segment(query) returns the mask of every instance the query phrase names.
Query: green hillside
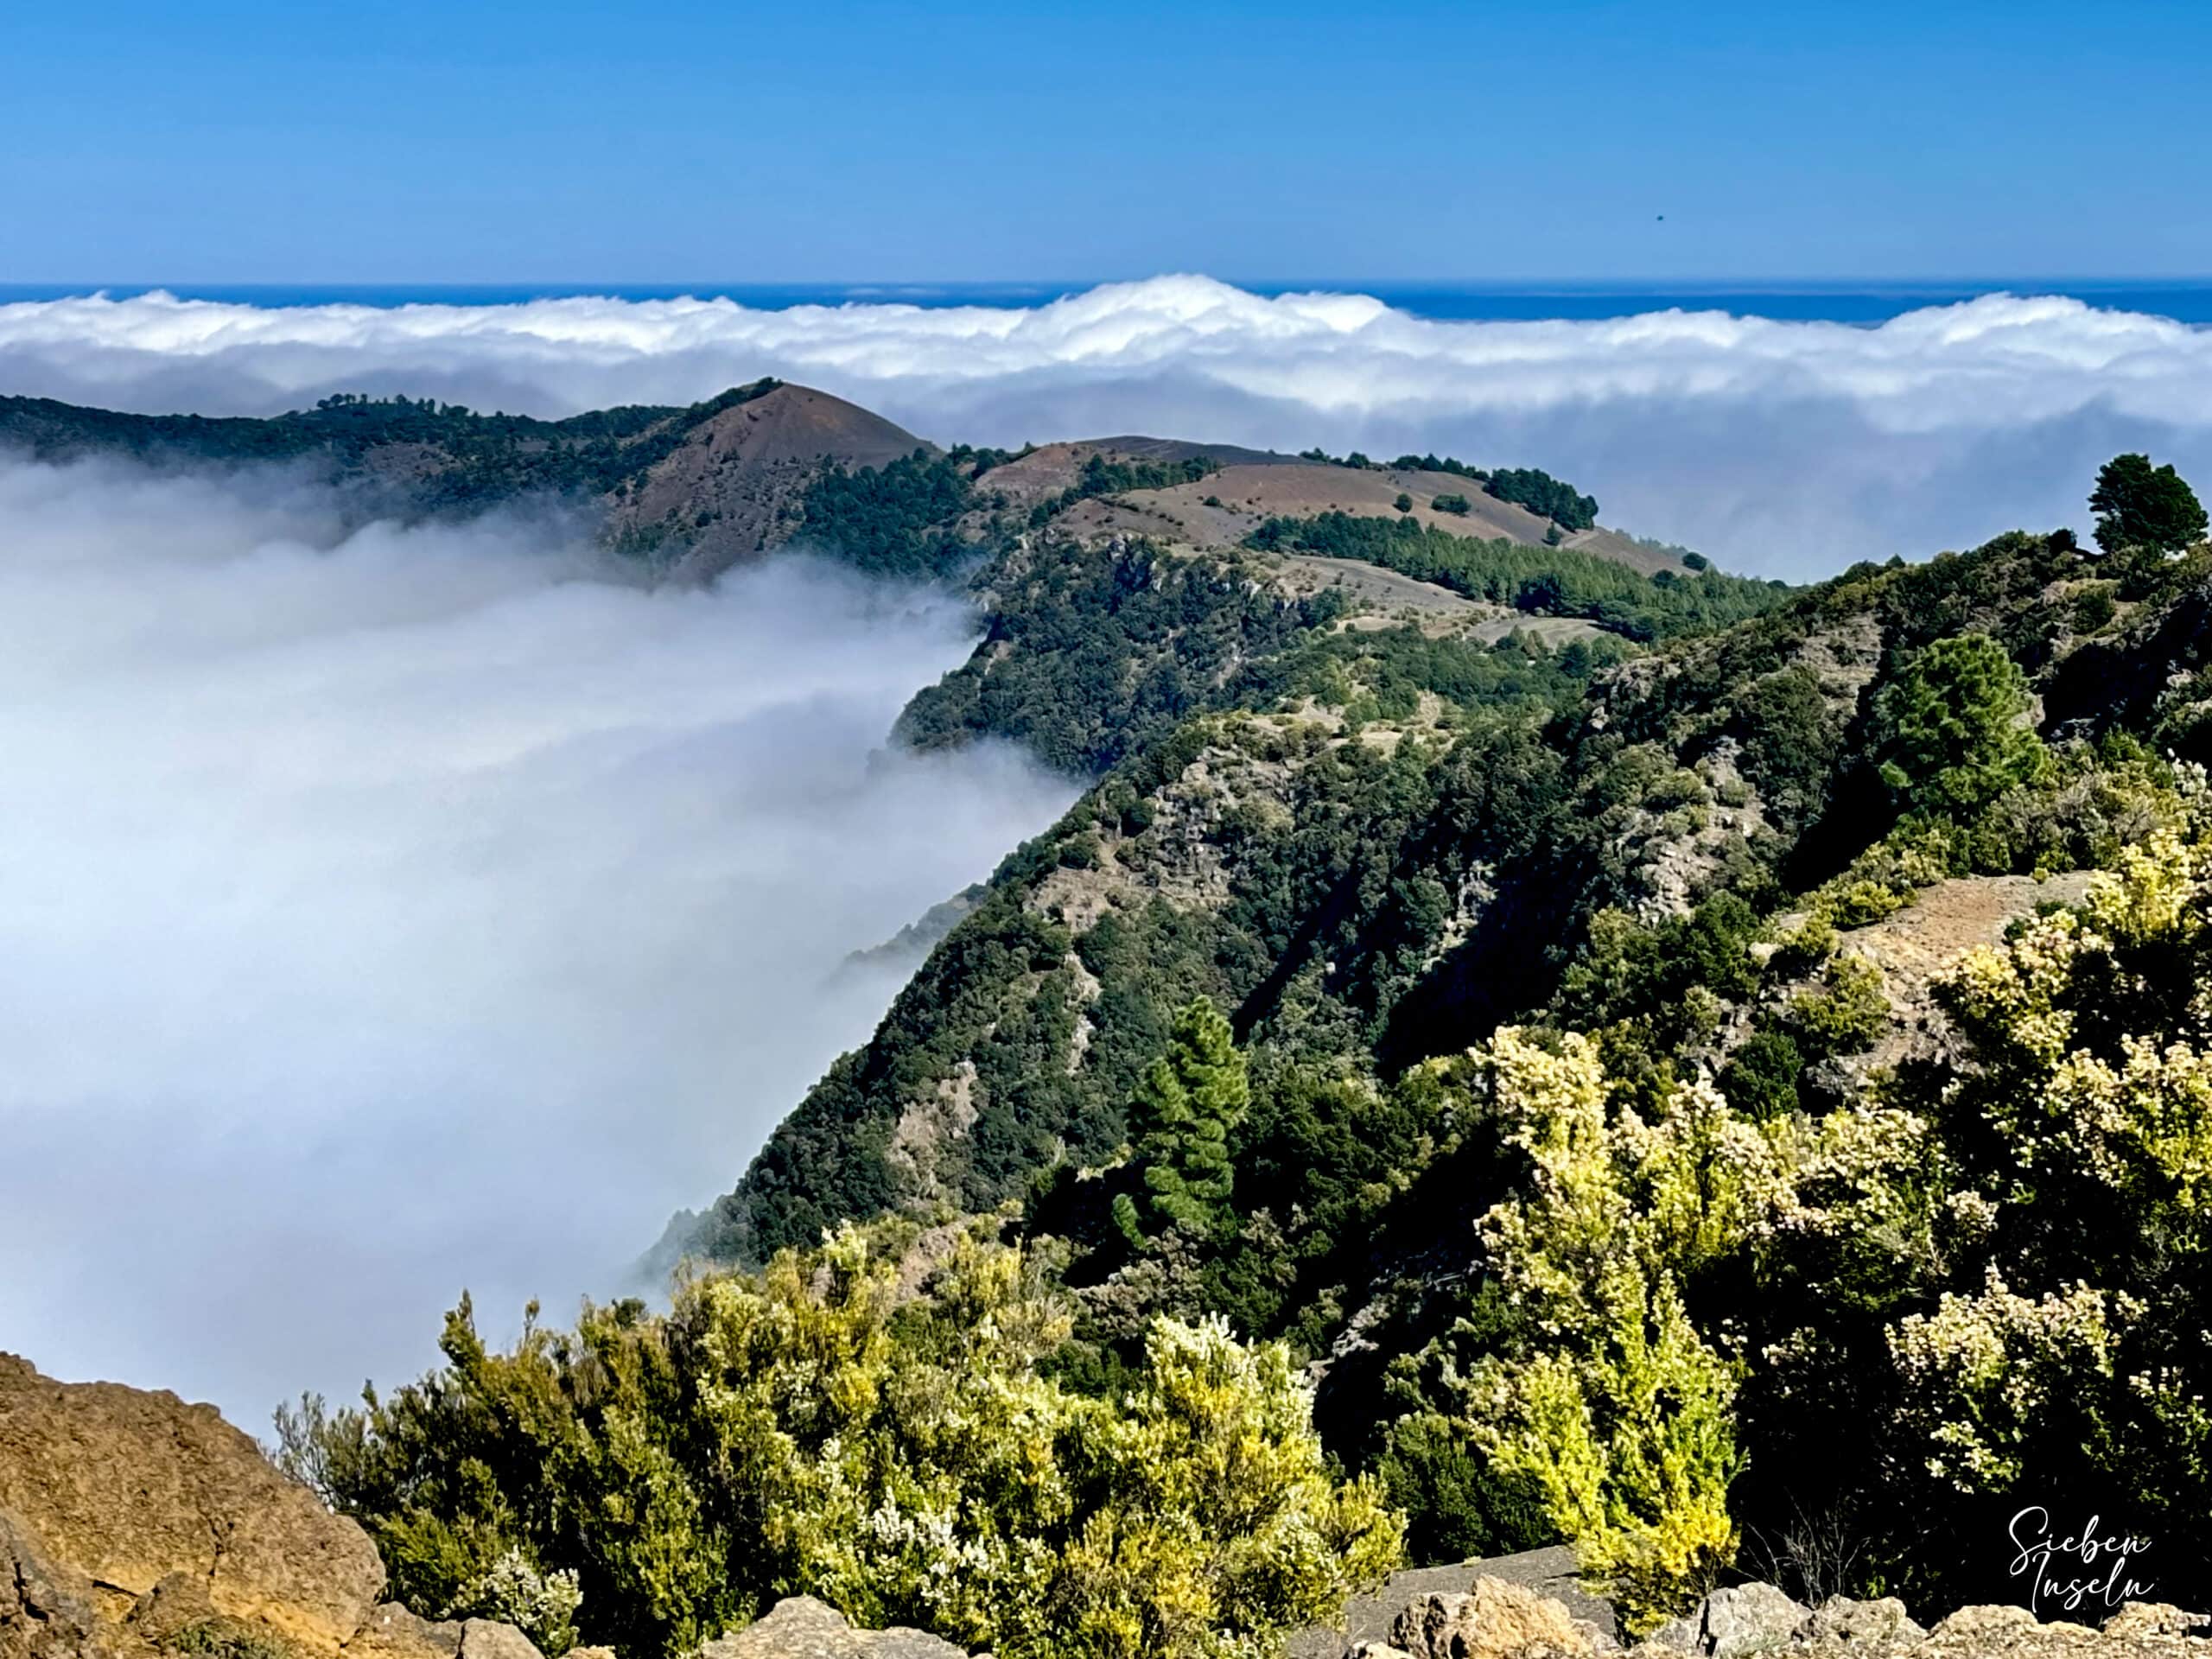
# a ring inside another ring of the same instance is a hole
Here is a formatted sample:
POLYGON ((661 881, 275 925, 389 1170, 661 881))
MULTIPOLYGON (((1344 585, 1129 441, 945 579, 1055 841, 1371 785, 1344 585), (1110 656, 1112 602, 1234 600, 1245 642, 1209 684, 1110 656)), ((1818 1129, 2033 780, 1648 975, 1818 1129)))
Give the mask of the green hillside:
MULTIPOLYGON (((1009 1656, 1263 1655, 1401 1560, 1446 1560, 1564 1541, 1639 1636, 1738 1569, 1803 1595, 1903 1593, 1923 1617, 1994 1593, 1988 1542, 2024 1501, 2157 1535, 2178 1559, 2212 1548, 2212 554, 2193 493, 2141 457, 2120 457, 2097 483, 2098 549, 2031 531, 1791 591, 1687 563, 1651 576, 1579 550, 1479 540, 1380 514, 1272 518, 1236 545, 1191 545, 1099 529, 1098 505, 1157 480, 1088 467, 1033 502, 992 482, 1002 454, 920 449, 869 466, 817 466, 783 517, 863 569, 957 585, 976 601, 982 636, 969 660, 909 703, 898 735, 923 748, 1003 738, 1088 782, 1061 822, 1005 858, 858 1049, 836 1059, 719 1202, 671 1230, 688 1261, 666 1311, 626 1300, 493 1351, 462 1303, 430 1376, 341 1411, 309 1400, 279 1421, 286 1465, 370 1529, 412 1605, 514 1618, 555 1654, 578 1640, 670 1658, 793 1592, 1009 1656)), ((575 433, 554 475, 652 437, 643 412, 575 433)))

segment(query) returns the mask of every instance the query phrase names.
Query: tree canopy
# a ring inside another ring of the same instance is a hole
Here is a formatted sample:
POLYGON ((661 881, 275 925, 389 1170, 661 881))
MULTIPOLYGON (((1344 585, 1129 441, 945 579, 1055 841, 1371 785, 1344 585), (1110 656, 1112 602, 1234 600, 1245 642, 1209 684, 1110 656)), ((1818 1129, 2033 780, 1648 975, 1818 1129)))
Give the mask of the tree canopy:
POLYGON ((2167 554, 2203 539, 2208 526, 2207 512, 2193 491, 2170 464, 2154 468, 2148 456, 2133 452, 2115 457, 2101 469, 2088 504, 2096 518, 2096 538, 2107 553, 2140 548, 2167 554))
POLYGON ((1068 1334, 1065 1310, 1031 1257, 971 1228, 933 1255, 908 1227, 843 1230, 817 1249, 781 1254, 760 1274, 715 1274, 684 1287, 665 1316, 631 1301, 588 1309, 573 1334, 530 1326, 512 1352, 485 1345, 465 1304, 447 1322, 445 1368, 357 1409, 331 1413, 315 1399, 279 1417, 283 1462, 376 1538, 402 1598, 440 1618, 528 1610, 505 1585, 554 1586, 557 1619, 531 1632, 557 1651, 577 1636, 639 1656, 678 1656, 792 1594, 816 1594, 866 1626, 912 1625, 1015 1659, 1238 1659, 1285 1630, 1334 1618, 1350 1591, 1375 1583, 1398 1561, 1402 1529, 1371 1479, 1332 1479, 1312 1427, 1310 1390, 1280 1344, 1243 1345, 1219 1319, 1153 1321, 1125 1396, 1109 1402, 1071 1393, 1038 1368, 1068 1334))
POLYGON ((1220 1230, 1234 1181, 1228 1142, 1249 1103, 1245 1058, 1236 1047, 1229 1022, 1206 997, 1198 998, 1178 1011, 1166 1052, 1146 1071, 1128 1112, 1135 1159, 1147 1193, 1141 1202, 1125 1192, 1116 1200, 1116 1222, 1130 1243, 1141 1246, 1147 1234, 1164 1225, 1179 1225, 1203 1236, 1220 1230))
POLYGON ((2031 700, 2024 676, 1999 644, 1985 634, 1970 633, 1937 640, 1926 648, 1878 699, 1875 718, 1883 737, 1880 756, 1881 776, 1907 810, 1933 808, 1969 818, 2008 788, 2031 780, 2048 762, 2044 746, 2024 722, 2031 700))

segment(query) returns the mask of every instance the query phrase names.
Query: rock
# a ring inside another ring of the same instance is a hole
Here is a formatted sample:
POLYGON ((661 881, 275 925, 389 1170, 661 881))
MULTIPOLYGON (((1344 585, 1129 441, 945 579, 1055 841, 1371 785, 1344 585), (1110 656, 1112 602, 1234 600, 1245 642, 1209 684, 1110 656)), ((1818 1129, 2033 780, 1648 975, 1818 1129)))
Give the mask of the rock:
POLYGON ((59 1659, 82 1650, 92 1639, 97 1623, 93 1590, 88 1579, 48 1560, 28 1533, 7 1511, 0 1509, 0 1659, 59 1659))
POLYGON ((1922 1641, 1929 1632, 1910 1618, 1903 1603, 1894 1597, 1864 1601, 1835 1596, 1805 1618, 1796 1629, 1793 1640, 1798 1644, 1831 1649, 1862 1651, 1895 1649, 1922 1641))
POLYGON ((219 1625, 224 1618, 213 1604, 207 1579, 180 1571, 167 1575, 134 1605, 129 1620, 133 1633, 143 1641, 157 1648, 173 1643, 188 1632, 204 1633, 219 1625))
POLYGON ((2128 1603, 2113 1614, 2101 1628, 2105 1637, 2128 1639, 2152 1637, 2212 1637, 2212 1618, 2202 1613, 2187 1611, 2170 1604, 2128 1603))
POLYGON ((1985 1638, 2000 1638, 2038 1627, 2039 1622, 2029 1609, 2013 1605, 1978 1605, 1960 1608, 1940 1621, 1929 1634, 1933 1638, 1950 1644, 1985 1638))
POLYGON ((1417 1599, 1400 1613, 1391 1628, 1389 1643, 1414 1659, 1509 1659, 1512 1656, 1536 1654, 1588 1655, 1596 1652, 1593 1626, 1576 1620, 1563 1603, 1497 1577, 1478 1576, 1467 1593, 1432 1593, 1417 1599))
POLYGON ((458 1659, 543 1659, 532 1641, 513 1626, 501 1622, 472 1618, 462 1624, 458 1659))
POLYGON ((421 1618, 397 1603, 384 1603, 376 1607, 346 1649, 346 1659, 454 1659, 461 1649, 464 1625, 459 1621, 433 1622, 421 1618))
POLYGON ((1344 1659, 1413 1659, 1405 1650, 1379 1641, 1363 1641, 1354 1644, 1345 1650, 1344 1659))
MULTIPOLYGON (((114 1384, 64 1384, 42 1376, 20 1357, 0 1354, 0 1503, 48 1560, 135 1602, 175 1573, 204 1580, 213 1612, 265 1630, 307 1656, 334 1655, 367 1618, 385 1584, 384 1567, 366 1535, 271 1466, 251 1439, 225 1422, 213 1408, 114 1384)), ((118 1623, 127 1607, 101 1609, 118 1623)))
POLYGON ((1707 1659, 1730 1659, 1785 1645, 1811 1611, 1771 1584, 1754 1583, 1713 1591, 1692 1611, 1658 1628, 1646 1638, 1646 1646, 1707 1659))
POLYGON ((1611 1605, 1586 1591, 1580 1580, 1578 1561, 1571 1547, 1554 1546, 1506 1556, 1485 1558, 1446 1566, 1404 1569, 1392 1575, 1379 1591, 1350 1599, 1338 1624, 1294 1632, 1284 1643, 1284 1659, 1341 1659, 1347 1650, 1371 1642, 1379 1654, 1387 1652, 1392 1620, 1411 1603, 1427 1594, 1465 1592, 1478 1577, 1487 1576, 1517 1584, 1563 1604, 1573 1618, 1586 1625, 1592 1643, 1600 1651, 1615 1649, 1616 1617, 1611 1605))
POLYGON ((2186 1650, 2186 1644, 2175 1638, 2106 1638, 2084 1625, 2063 1622, 2040 1623, 2028 1609, 2017 1605, 1983 1605, 1962 1607, 1937 1624, 1924 1642, 1913 1650, 1916 1659, 2091 1659, 2085 1649, 2113 1657, 2132 1654, 2171 1656, 2186 1650))
POLYGON ((207 1406, 111 1383, 65 1384, 43 1376, 18 1357, 0 1353, 0 1659, 148 1659, 175 1653, 226 1655, 243 1659, 543 1659, 535 1646, 512 1626, 486 1620, 435 1624, 378 1599, 385 1580, 383 1565, 366 1534, 272 1466, 252 1441, 207 1406))
POLYGON ((855 1630, 843 1616, 813 1597, 797 1597, 779 1601, 764 1618, 704 1645, 699 1659, 969 1659, 964 1650, 932 1635, 899 1627, 877 1631, 855 1630))
POLYGON ((1713 1659, 1733 1659, 1734 1656, 1754 1653, 1786 1643, 1811 1611, 1772 1585, 1757 1582, 1713 1591, 1704 1602, 1706 1649, 1713 1659))

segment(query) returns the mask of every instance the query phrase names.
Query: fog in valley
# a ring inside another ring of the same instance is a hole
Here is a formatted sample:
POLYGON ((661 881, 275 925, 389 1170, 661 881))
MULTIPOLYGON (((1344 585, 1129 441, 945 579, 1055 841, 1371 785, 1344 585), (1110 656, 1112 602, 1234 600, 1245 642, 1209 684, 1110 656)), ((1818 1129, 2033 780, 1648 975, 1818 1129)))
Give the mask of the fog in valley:
POLYGON ((1075 791, 1003 748, 923 758, 886 752, 886 734, 907 696, 964 658, 976 623, 951 598, 869 583, 831 565, 785 557, 702 588, 650 588, 592 551, 577 525, 521 515, 439 529, 344 528, 330 497, 275 474, 198 479, 0 461, 0 1342, 60 1377, 108 1376, 213 1400, 249 1427, 303 1387, 345 1396, 429 1363, 442 1309, 471 1288, 488 1335, 511 1335, 530 1296, 566 1320, 581 1294, 617 1292, 673 1208, 718 1193, 836 1052, 864 1039, 895 988, 897 973, 839 971, 846 953, 881 941, 1052 819, 1075 791))
MULTIPOLYGON (((490 1335, 510 1334, 531 1296, 565 1320, 580 1294, 614 1292, 673 1209, 719 1193, 834 1055, 866 1038, 899 975, 839 967, 991 868, 1076 792, 1003 747, 921 758, 887 748, 898 709, 970 649, 976 620, 958 601, 791 556, 697 587, 655 588, 592 550, 586 525, 528 511, 443 528, 348 527, 335 497, 283 472, 194 477, 0 459, 0 1340, 60 1376, 109 1376, 211 1398, 255 1426, 281 1395, 412 1373, 432 1357, 439 1312, 470 1287, 490 1335)), ((2099 461, 2140 447, 2212 486, 2212 332, 2065 300, 1993 296, 1865 327, 1669 312, 1606 321, 1434 322, 1351 294, 1261 297, 1200 276, 1162 276, 1018 309, 874 304, 755 311, 727 301, 544 300, 514 305, 263 308, 149 296, 0 303, 0 387, 120 409, 270 414, 340 391, 423 396, 550 416, 624 402, 685 403, 770 373, 851 397, 934 440, 997 442, 1136 431, 1276 448, 1452 452, 1482 464, 1538 465, 1596 494, 1605 522, 1704 549, 1733 569, 1789 579, 2085 518, 2082 499, 2099 461)))

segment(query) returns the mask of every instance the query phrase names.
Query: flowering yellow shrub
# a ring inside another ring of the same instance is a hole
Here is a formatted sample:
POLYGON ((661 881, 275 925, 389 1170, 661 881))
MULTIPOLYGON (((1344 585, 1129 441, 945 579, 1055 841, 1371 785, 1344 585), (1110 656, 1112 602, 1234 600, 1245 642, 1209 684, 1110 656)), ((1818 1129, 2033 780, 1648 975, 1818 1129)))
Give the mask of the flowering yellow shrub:
POLYGON ((913 1624, 1014 1659, 1242 1659, 1268 1652, 1283 1630, 1332 1619, 1350 1591, 1376 1582, 1399 1561, 1402 1527, 1372 1481, 1333 1479, 1312 1427, 1312 1390, 1281 1345, 1245 1346, 1220 1322, 1156 1321, 1128 1393, 1111 1401, 1072 1395, 1039 1369, 1068 1331, 1060 1300, 1028 1254, 969 1235, 921 1278, 868 1230, 845 1228, 816 1252, 784 1252, 760 1274, 715 1274, 685 1287, 665 1317, 632 1303, 588 1311, 573 1338, 531 1331, 512 1355, 486 1351, 463 1315, 448 1331, 451 1366, 367 1410, 321 1420, 315 1447, 326 1492, 386 1542, 423 1537, 448 1547, 397 1556, 410 1595, 438 1597, 437 1574, 461 1573, 479 1549, 554 1569, 582 1635, 636 1656, 682 1653, 788 1594, 814 1593, 864 1625, 913 1624))
POLYGON ((2187 822, 2154 835, 2093 880, 2082 906, 2029 919, 2002 945, 1968 952, 1936 988, 1965 1047, 1954 1060, 1871 1084, 1842 1109, 1751 1122, 1700 1080, 1665 1089, 1644 1112, 1608 1077, 1595 1044, 1580 1035, 1503 1030, 1461 1069, 1503 1139, 1528 1160, 1516 1192, 1483 1217, 1484 1262, 1522 1320, 1516 1338, 1458 1362, 1447 1375, 1462 1432, 1501 1472, 1529 1483, 1592 1575, 1608 1579, 1634 1630, 1680 1610, 1731 1560, 1738 1541, 1730 1494, 1746 1463, 1745 1391, 1757 1389, 1764 1421, 1831 1441, 1848 1425, 1892 1503, 1923 1511, 2051 1479, 2139 1483, 2158 1468, 2148 1502, 2201 1510, 2212 1448, 2204 1310, 2191 1300, 2195 1261, 2212 1256, 2212 858, 2187 822), (2129 1283, 2127 1274, 2153 1262, 2183 1263, 2179 1285, 2129 1283), (1764 1327, 1757 1344, 1740 1339, 1737 1320, 1764 1327))
POLYGON ((1525 1353, 1484 1356, 1465 1379, 1463 1395, 1473 1435, 1501 1470, 1529 1481, 1593 1578, 1607 1580, 1635 1631, 1656 1625, 1710 1585, 1736 1549, 1726 1491, 1741 1463, 1731 1415, 1739 1366, 1701 1338, 1683 1310, 1676 1275, 1738 1245, 1769 1198, 1775 1163, 1761 1131, 1736 1117, 1707 1084, 1675 1091, 1664 1115, 1648 1123, 1630 1110, 1608 1116, 1605 1071, 1589 1039, 1571 1034, 1550 1050, 1507 1029, 1476 1055, 1507 1141, 1526 1151, 1534 1167, 1527 1194, 1496 1206, 1483 1222, 1488 1257, 1513 1299, 1527 1310, 1540 1339, 1525 1353))
POLYGON ((2111 1378, 2117 1328, 2142 1313, 2141 1304, 2126 1294, 2109 1295, 2082 1282, 2031 1299, 2012 1291, 1992 1265, 1983 1290, 1974 1295, 1943 1294, 1936 1313, 1908 1315, 1891 1331, 1889 1343, 1905 1390, 1901 1416, 1926 1437, 1928 1474, 1964 1492, 2007 1491, 2026 1474, 2021 1453, 2038 1418, 2058 1390, 2078 1390, 2086 1378, 2111 1378))

